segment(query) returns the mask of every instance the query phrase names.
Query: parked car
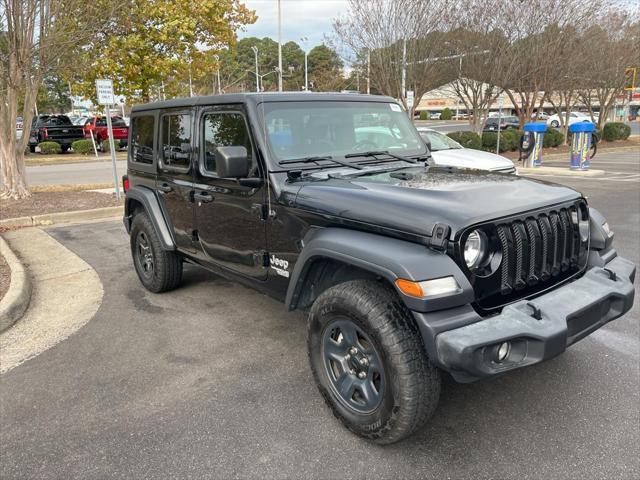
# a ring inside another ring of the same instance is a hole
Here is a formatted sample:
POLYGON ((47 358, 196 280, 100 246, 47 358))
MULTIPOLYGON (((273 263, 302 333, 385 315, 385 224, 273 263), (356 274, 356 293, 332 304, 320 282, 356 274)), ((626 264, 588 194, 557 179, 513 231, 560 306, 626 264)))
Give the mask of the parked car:
POLYGON ((23 117, 17 117, 16 120, 16 137, 17 139, 21 139, 23 134, 23 117))
MULTIPOLYGON (((570 112, 569 119, 569 125, 582 122, 591 122, 591 116, 585 113, 581 112, 570 112)), ((547 125, 554 128, 558 128, 561 124, 561 120, 557 113, 547 118, 547 125)), ((566 123, 566 113, 562 111, 562 120, 566 123)), ((597 122, 597 118, 593 119, 597 122)))
MULTIPOLYGON (((103 116, 97 116, 95 117, 89 118, 85 121, 84 126, 85 137, 90 139, 92 133, 98 149, 102 149, 102 145, 104 141, 108 141, 108 131, 107 118, 103 116)), ((112 116, 111 119, 114 143, 118 147, 123 148, 127 146, 129 129, 124 120, 118 116, 112 116)))
POLYGON ((35 152, 36 147, 40 142, 49 141, 59 143, 63 153, 69 150, 73 142, 84 138, 84 131, 82 127, 78 126, 74 126, 68 116, 64 115, 47 115, 39 115, 33 118, 28 145, 31 152, 35 152))
POLYGON ((417 127, 418 132, 429 147, 435 164, 439 166, 449 166, 453 167, 486 170, 503 173, 517 173, 517 169, 511 160, 502 156, 492 153, 484 151, 465 148, 457 142, 444 134, 425 127, 417 127))
POLYGON ((442 112, 429 112, 429 119, 436 120, 440 120, 442 112))
POLYGON ((483 129, 483 131, 488 132, 496 132, 499 130, 518 129, 520 124, 517 116, 505 116, 503 117, 490 117, 486 119, 483 129))
MULTIPOLYGON (((195 264, 268 294, 292 309, 306 311, 308 359, 315 383, 331 411, 352 432, 377 443, 394 443, 417 431, 437 410, 442 370, 461 383, 495 377, 550 359, 632 308, 636 265, 618 255, 612 243, 614 235, 603 216, 589 205, 582 194, 566 186, 510 175, 429 165, 429 151, 402 108, 393 98, 367 95, 299 93, 254 94, 250 93, 180 99, 134 106, 131 115, 131 142, 123 184, 126 193, 123 222, 129 235, 133 267, 145 289, 158 294, 180 286, 184 263, 195 264), (374 130, 356 132, 359 118, 368 113, 381 120, 374 130)), ((240 358, 261 347, 262 323, 245 340, 248 348, 219 353, 240 358)), ((184 308, 184 295, 166 298, 177 309, 184 308)), ((213 307, 191 304, 189 308, 205 316, 213 307)), ((591 368, 574 356, 570 370, 591 368)), ((291 392, 291 403, 303 402, 298 392, 291 392)), ((226 294, 213 286, 211 296, 226 294)), ((517 382, 527 382, 524 370, 517 382)))

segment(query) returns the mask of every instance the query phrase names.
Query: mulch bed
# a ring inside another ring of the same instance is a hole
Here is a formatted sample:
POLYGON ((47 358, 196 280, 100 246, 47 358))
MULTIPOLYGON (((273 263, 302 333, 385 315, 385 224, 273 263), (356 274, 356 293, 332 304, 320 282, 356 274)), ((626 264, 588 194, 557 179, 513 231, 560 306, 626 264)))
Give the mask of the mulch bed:
POLYGON ((64 192, 37 192, 32 194, 30 198, 19 200, 0 200, 0 220, 11 218, 30 216, 53 213, 81 210, 85 210, 106 207, 117 206, 122 204, 122 200, 118 201, 114 194, 109 194, 96 192, 80 191, 66 191, 64 192))
POLYGON ((8 290, 10 284, 11 276, 11 272, 8 265, 6 261, 2 255, 0 255, 0 299, 1 301, 8 290))

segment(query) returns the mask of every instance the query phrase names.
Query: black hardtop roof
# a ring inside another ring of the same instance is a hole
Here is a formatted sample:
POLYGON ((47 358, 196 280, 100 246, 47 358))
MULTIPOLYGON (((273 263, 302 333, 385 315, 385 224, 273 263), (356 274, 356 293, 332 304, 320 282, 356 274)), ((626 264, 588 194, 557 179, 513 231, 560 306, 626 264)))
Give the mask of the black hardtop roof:
POLYGON ((259 93, 256 92, 252 93, 239 93, 181 98, 132 106, 132 114, 141 111, 167 109, 205 105, 230 104, 247 103, 256 104, 264 102, 277 102, 290 101, 294 102, 307 101, 349 101, 397 103, 395 99, 387 96, 338 93, 328 93, 282 92, 269 92, 259 93))

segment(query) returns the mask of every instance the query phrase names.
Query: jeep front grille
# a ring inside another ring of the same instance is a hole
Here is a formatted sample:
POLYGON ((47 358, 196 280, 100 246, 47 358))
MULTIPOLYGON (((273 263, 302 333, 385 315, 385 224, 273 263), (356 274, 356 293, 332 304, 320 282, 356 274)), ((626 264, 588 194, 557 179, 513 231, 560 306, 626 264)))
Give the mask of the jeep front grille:
MULTIPOLYGON (((586 264, 588 245, 588 236, 582 239, 578 221, 588 219, 588 208, 583 200, 573 203, 534 212, 470 228, 465 233, 469 233, 478 227, 488 235, 490 247, 497 260, 487 264, 486 268, 475 273, 468 272, 476 293, 476 304, 482 310, 489 311, 521 298, 530 296, 565 281, 581 272, 586 264)), ((461 245, 467 237, 463 233, 461 245)))

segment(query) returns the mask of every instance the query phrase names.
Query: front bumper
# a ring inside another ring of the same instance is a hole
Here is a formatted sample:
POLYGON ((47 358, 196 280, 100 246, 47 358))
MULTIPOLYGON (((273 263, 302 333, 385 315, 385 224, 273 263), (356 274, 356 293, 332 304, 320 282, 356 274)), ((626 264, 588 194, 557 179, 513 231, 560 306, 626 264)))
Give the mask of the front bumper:
POLYGON ((457 381, 468 382, 500 374, 515 369, 541 362, 560 354, 570 345, 583 338, 607 323, 626 313, 633 306, 634 292, 635 264, 621 257, 616 257, 602 267, 596 266, 591 268, 579 279, 531 300, 522 300, 506 307, 498 315, 437 334, 434 338, 435 361, 438 365, 451 373, 457 381), (509 355, 502 361, 497 361, 497 349, 502 342, 509 342, 509 355))

